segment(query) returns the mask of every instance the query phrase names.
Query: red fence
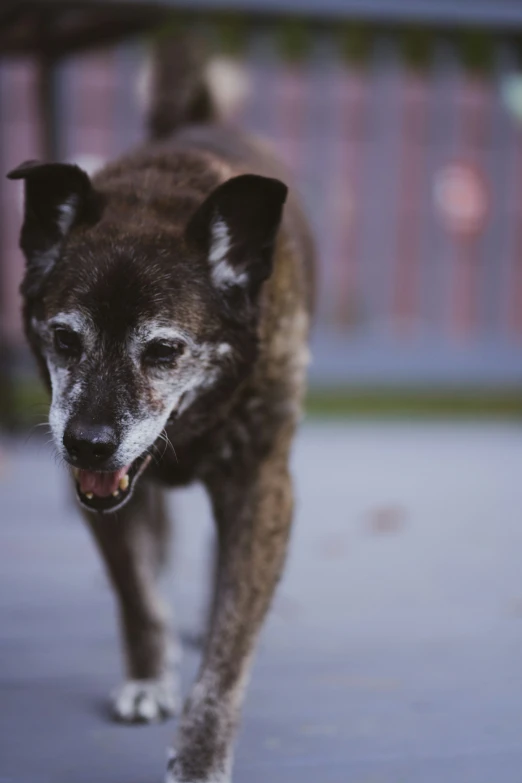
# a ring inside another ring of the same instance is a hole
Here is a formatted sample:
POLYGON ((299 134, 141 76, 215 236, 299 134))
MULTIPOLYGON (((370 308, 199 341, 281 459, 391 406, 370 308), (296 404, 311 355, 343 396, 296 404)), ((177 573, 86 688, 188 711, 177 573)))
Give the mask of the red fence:
MULTIPOLYGON (((253 39, 244 57, 251 87, 238 119, 246 128, 270 139, 294 172, 316 233, 320 259, 320 287, 315 374, 329 382, 518 384, 522 382, 522 125, 504 98, 507 90, 517 98, 516 60, 507 43, 498 42, 493 72, 485 78, 466 72, 449 46, 441 41, 431 68, 423 73, 409 71, 402 63, 393 40, 379 40, 367 66, 351 66, 341 59, 328 38, 320 39, 308 58, 298 63, 284 62, 278 55, 270 35, 253 39)), ((93 167, 139 140, 142 120, 134 91, 141 57, 137 48, 124 48, 73 60, 61 70, 59 88, 63 157, 93 167)), ((30 63, 4 63, 0 69, 0 151, 4 170, 26 158, 39 156, 33 69, 30 63)), ((16 246, 20 214, 19 197, 11 183, 2 183, 3 328, 11 340, 19 340, 18 286, 22 265, 16 246)))

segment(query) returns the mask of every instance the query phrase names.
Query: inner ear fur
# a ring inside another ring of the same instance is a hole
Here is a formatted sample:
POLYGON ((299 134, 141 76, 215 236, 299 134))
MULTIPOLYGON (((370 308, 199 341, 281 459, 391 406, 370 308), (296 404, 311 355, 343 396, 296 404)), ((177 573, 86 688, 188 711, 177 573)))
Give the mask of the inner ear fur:
POLYGON ((187 241, 195 245, 208 256, 215 285, 226 287, 237 286, 256 287, 271 274, 272 258, 275 240, 281 220, 288 189, 280 180, 252 174, 244 174, 230 179, 216 188, 196 211, 187 225, 186 234, 187 241))
POLYGON ((62 241, 73 227, 80 223, 94 223, 99 219, 102 208, 102 201, 100 196, 94 189, 87 173, 75 164, 51 163, 43 163, 36 161, 26 161, 9 173, 7 177, 12 180, 24 180, 24 216, 20 237, 20 246, 26 258, 29 271, 33 273, 31 280, 41 279, 49 272, 57 259, 62 241))

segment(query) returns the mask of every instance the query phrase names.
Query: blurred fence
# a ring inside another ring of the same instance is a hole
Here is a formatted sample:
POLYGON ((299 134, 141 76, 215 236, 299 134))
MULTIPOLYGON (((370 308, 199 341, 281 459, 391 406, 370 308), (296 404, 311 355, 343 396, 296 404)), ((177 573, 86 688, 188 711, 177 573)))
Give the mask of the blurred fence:
MULTIPOLYGON (((429 58, 420 37, 413 57, 407 58, 401 35, 376 30, 354 56, 345 50, 334 27, 320 27, 304 42, 294 35, 285 51, 276 29, 269 25, 250 30, 241 44, 241 58, 251 85, 234 121, 269 140, 293 171, 313 225, 319 250, 320 280, 312 378, 322 385, 514 387, 522 384, 522 90, 517 47, 507 38, 497 35, 480 62, 473 62, 449 36, 434 34, 429 38, 429 58)), ((142 119, 136 89, 143 53, 138 43, 69 59, 58 72, 61 157, 92 169, 141 140, 142 119)), ((35 65, 18 59, 0 64, 0 154, 4 170, 40 153, 36 127, 35 65)), ((3 327, 12 345, 21 345, 17 288, 23 267, 17 245, 21 213, 20 197, 13 184, 1 181, 3 327)))

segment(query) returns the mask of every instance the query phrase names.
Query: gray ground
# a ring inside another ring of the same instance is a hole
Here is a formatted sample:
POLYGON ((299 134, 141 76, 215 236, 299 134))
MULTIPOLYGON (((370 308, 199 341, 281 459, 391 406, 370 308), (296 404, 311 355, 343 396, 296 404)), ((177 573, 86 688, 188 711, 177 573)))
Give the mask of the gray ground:
MULTIPOLYGON (((235 781, 245 783, 521 783, 522 779, 522 427, 512 424, 331 423, 304 426, 293 459, 299 504, 289 565, 261 642, 238 745, 235 781)), ((106 692, 120 680, 120 662, 112 603, 97 559, 66 491, 65 477, 42 446, 29 442, 9 449, 0 478, 0 783, 151 783, 162 780, 165 751, 175 724, 130 728, 113 725, 106 720, 106 692)), ((183 635, 189 639, 200 630, 211 528, 207 504, 199 488, 178 494, 174 506, 180 521, 172 572, 166 581, 183 635)), ((189 646, 183 667, 186 688, 194 674, 199 654, 189 646)))

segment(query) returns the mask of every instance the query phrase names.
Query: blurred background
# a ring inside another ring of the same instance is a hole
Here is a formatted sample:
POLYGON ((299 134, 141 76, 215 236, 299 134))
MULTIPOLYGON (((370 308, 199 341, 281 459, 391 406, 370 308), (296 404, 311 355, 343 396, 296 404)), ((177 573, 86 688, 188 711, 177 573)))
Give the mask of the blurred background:
MULTIPOLYGON (((311 221, 318 246, 319 292, 307 412, 294 453, 297 504, 296 527, 287 570, 262 638, 238 750, 238 783, 519 783, 522 779, 522 579, 522 481, 522 1, 506 0, 210 0, 86 2, 3 0, 0 9, 0 171, 5 172, 29 157, 76 162, 90 172, 144 139, 144 57, 154 34, 175 30, 203 36, 211 53, 213 78, 233 86, 227 121, 267 139, 292 171, 311 221)), ((21 333, 18 289, 24 264, 17 246, 22 213, 19 186, 0 178, 0 697, 0 783, 111 783, 158 779, 171 726, 131 731, 105 723, 104 694, 121 678, 116 628, 103 572, 73 506, 64 471, 54 464, 44 428, 46 403, 21 333)), ((187 649, 182 675, 186 689, 197 668, 198 652, 192 643, 201 632, 212 527, 208 505, 199 488, 176 493, 172 507, 182 520, 173 544, 174 569, 166 584, 187 649)))
MULTIPOLYGON (((143 65, 147 43, 153 31, 178 27, 203 35, 214 58, 214 78, 235 83, 234 99, 226 119, 268 140, 292 171, 313 225, 319 252, 319 297, 311 380, 316 402, 327 409, 406 404, 469 408, 489 406, 522 410, 518 392, 522 382, 522 76, 520 71, 522 10, 519 3, 494 0, 452 3, 447 0, 330 0, 318 4, 307 0, 233 0, 224 11, 217 2, 41 2, 4 3, 0 12, 0 157, 3 172, 31 157, 74 161, 91 171, 143 140, 143 65)), ((4 387, 13 384, 10 400, 5 387, 3 410, 24 417, 24 400, 31 395, 32 371, 21 334, 18 289, 24 263, 17 248, 22 202, 16 185, 4 180, 1 186, 0 334, 4 387)))

